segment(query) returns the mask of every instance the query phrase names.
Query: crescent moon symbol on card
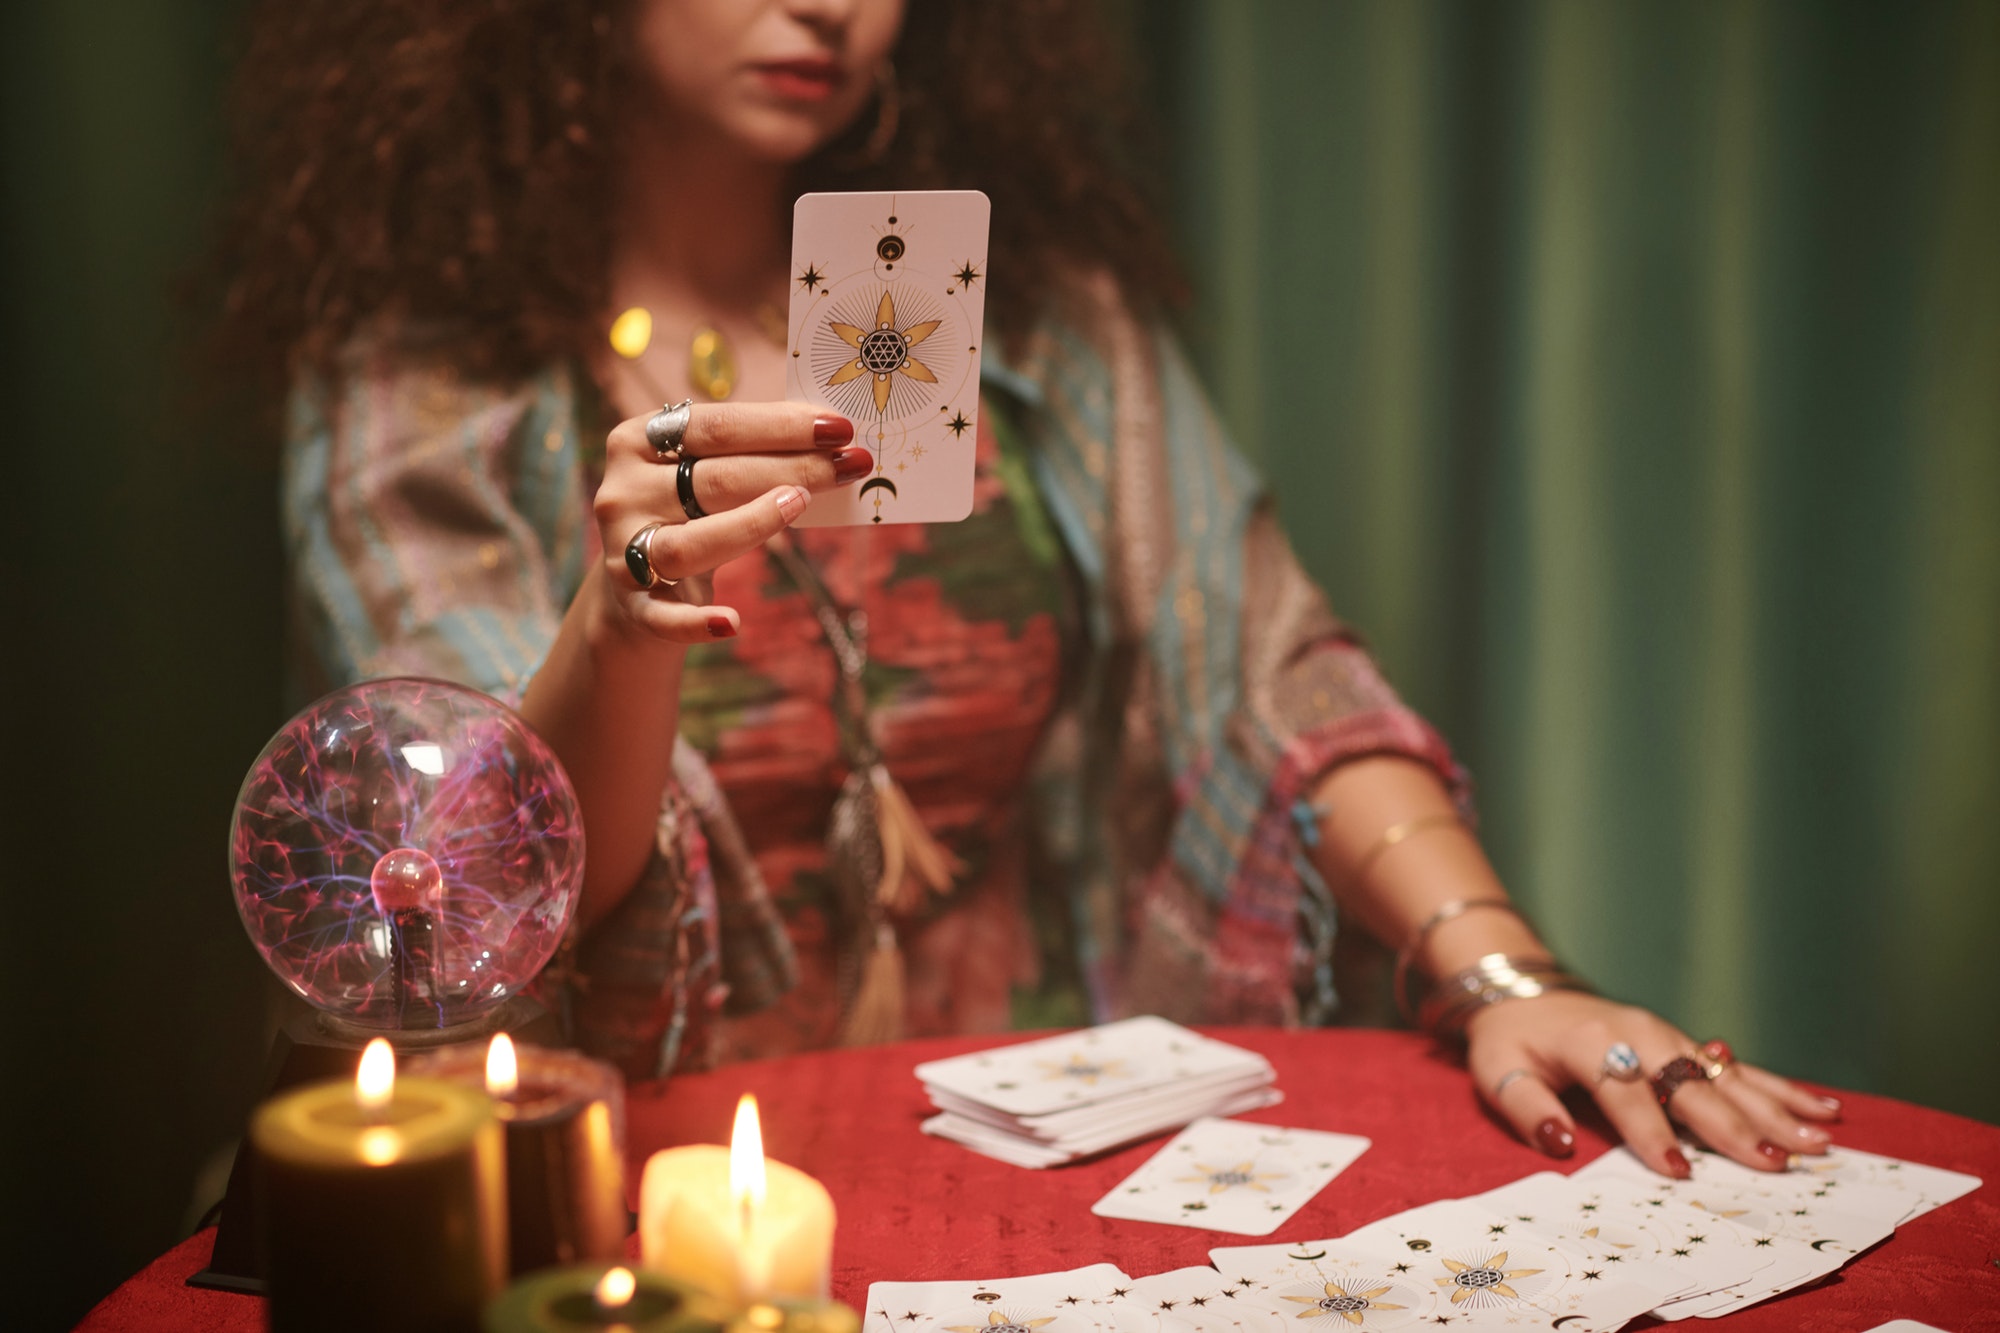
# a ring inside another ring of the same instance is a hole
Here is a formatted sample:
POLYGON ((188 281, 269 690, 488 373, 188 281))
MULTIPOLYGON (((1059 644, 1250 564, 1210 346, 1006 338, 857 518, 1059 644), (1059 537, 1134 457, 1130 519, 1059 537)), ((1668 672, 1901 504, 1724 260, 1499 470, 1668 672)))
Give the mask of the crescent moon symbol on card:
POLYGON ((1554 1320, 1551 1325, 1551 1329, 1559 1329, 1566 1323, 1572 1320, 1584 1321, 1585 1317, 1580 1315, 1574 1314, 1560 1317, 1554 1320))
POLYGON ((898 490, 895 482, 884 476, 875 476, 862 483, 856 493, 858 497, 864 495, 869 491, 878 487, 887 489, 892 497, 898 497, 898 490))
POLYGON ((1303 1262, 1312 1262, 1326 1257, 1327 1252, 1323 1250, 1311 1253, 1287 1252, 1287 1258, 1303 1262))
POLYGON ((1810 1243, 1811 1248, 1817 1251, 1823 1246, 1839 1243, 1831 1238, 1821 1238, 1810 1243))

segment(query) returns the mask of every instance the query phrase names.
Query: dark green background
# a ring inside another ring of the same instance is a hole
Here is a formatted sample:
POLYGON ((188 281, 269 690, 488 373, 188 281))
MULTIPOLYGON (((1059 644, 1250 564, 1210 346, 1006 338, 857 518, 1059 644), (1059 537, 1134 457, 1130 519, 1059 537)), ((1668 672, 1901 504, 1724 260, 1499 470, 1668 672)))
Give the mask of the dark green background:
MULTIPOLYGON (((2000 1003, 1984 966, 2000 933, 2000 106, 2000 7, 1989 3, 1572 3, 1124 0, 1150 65, 1175 178, 1175 211, 1201 290, 1186 325, 1229 422, 1272 475, 1301 552, 1479 776, 1486 835, 1508 880, 1582 971, 1780 1069, 2000 1119, 2000 1003)), ((265 981, 229 905, 222 858, 235 783, 281 716, 273 457, 223 411, 186 401, 186 323, 168 293, 197 251, 218 162, 217 105, 229 5, 43 2, 1 18, 8 436, 17 482, 5 488, 5 974, 18 1037, 4 1044, 10 1327, 60 1327, 178 1235, 193 1174, 246 1110, 264 1053, 265 981)))

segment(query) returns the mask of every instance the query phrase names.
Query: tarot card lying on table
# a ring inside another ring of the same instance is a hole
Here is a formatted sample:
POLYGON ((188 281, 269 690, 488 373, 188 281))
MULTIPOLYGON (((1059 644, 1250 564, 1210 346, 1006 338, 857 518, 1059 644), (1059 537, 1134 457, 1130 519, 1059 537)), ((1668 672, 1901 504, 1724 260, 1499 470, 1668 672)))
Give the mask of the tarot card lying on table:
POLYGON ((1271 1085, 1275 1075, 1264 1057, 1199 1035, 1161 1018, 1143 1016, 1063 1035, 927 1063, 915 1071, 940 1114, 923 1122, 925 1132, 955 1141, 998 1160, 1033 1168, 1057 1165, 1171 1130, 1203 1117, 1230 1115, 1276 1104, 1282 1097, 1271 1085))
POLYGON ((1190 1125, 1092 1207, 1096 1215, 1252 1235, 1269 1235, 1280 1227, 1370 1146, 1362 1137, 1204 1117, 1190 1125))

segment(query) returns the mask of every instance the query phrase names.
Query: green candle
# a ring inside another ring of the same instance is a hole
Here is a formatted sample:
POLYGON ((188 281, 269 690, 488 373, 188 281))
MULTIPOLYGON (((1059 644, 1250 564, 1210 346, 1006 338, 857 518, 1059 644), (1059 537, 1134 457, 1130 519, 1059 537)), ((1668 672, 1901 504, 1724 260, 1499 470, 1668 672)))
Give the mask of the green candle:
POLYGON ((481 1307, 504 1282, 506 1255, 504 1159, 500 1126, 485 1093, 439 1080, 395 1079, 388 1045, 372 1042, 358 1078, 309 1085, 259 1106, 249 1128, 261 1177, 262 1223, 272 1333, 403 1333, 470 1333, 478 1328, 481 1307))
POLYGON ((724 1333, 728 1313, 708 1294, 668 1278, 625 1267, 593 1264, 546 1270, 519 1281, 489 1305, 484 1316, 484 1333, 724 1333))

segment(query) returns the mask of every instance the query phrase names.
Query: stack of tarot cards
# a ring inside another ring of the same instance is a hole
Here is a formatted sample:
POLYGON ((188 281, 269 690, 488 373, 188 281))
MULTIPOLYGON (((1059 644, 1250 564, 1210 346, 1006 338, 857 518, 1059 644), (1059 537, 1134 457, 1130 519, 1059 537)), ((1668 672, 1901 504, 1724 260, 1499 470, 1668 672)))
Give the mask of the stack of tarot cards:
POLYGON ((1820 1158, 1801 1158, 1782 1175, 1751 1171, 1708 1153, 1692 1151, 1694 1178, 1680 1183, 1654 1175, 1621 1149, 1570 1176, 1542 1173, 1478 1196, 1429 1204, 1377 1221, 1340 1238, 1211 1250, 1211 1264, 1134 1279, 1109 1263, 1027 1278, 871 1285, 863 1333, 1297 1333, 1302 1328, 1505 1328, 1607 1333, 1646 1313, 1663 1320, 1719 1316, 1825 1277, 1904 1221, 1967 1193, 1982 1183, 1969 1176, 1839 1148, 1820 1158))
POLYGON ((922 1064, 915 1071, 939 1113, 923 1123, 924 1132, 955 1141, 987 1156, 1032 1169, 1058 1165, 1180 1127, 1201 1117, 1232 1115, 1277 1104, 1282 1096, 1272 1085, 1275 1073, 1263 1056, 1197 1034, 1159 1017, 1142 1016, 1059 1036, 922 1064))

